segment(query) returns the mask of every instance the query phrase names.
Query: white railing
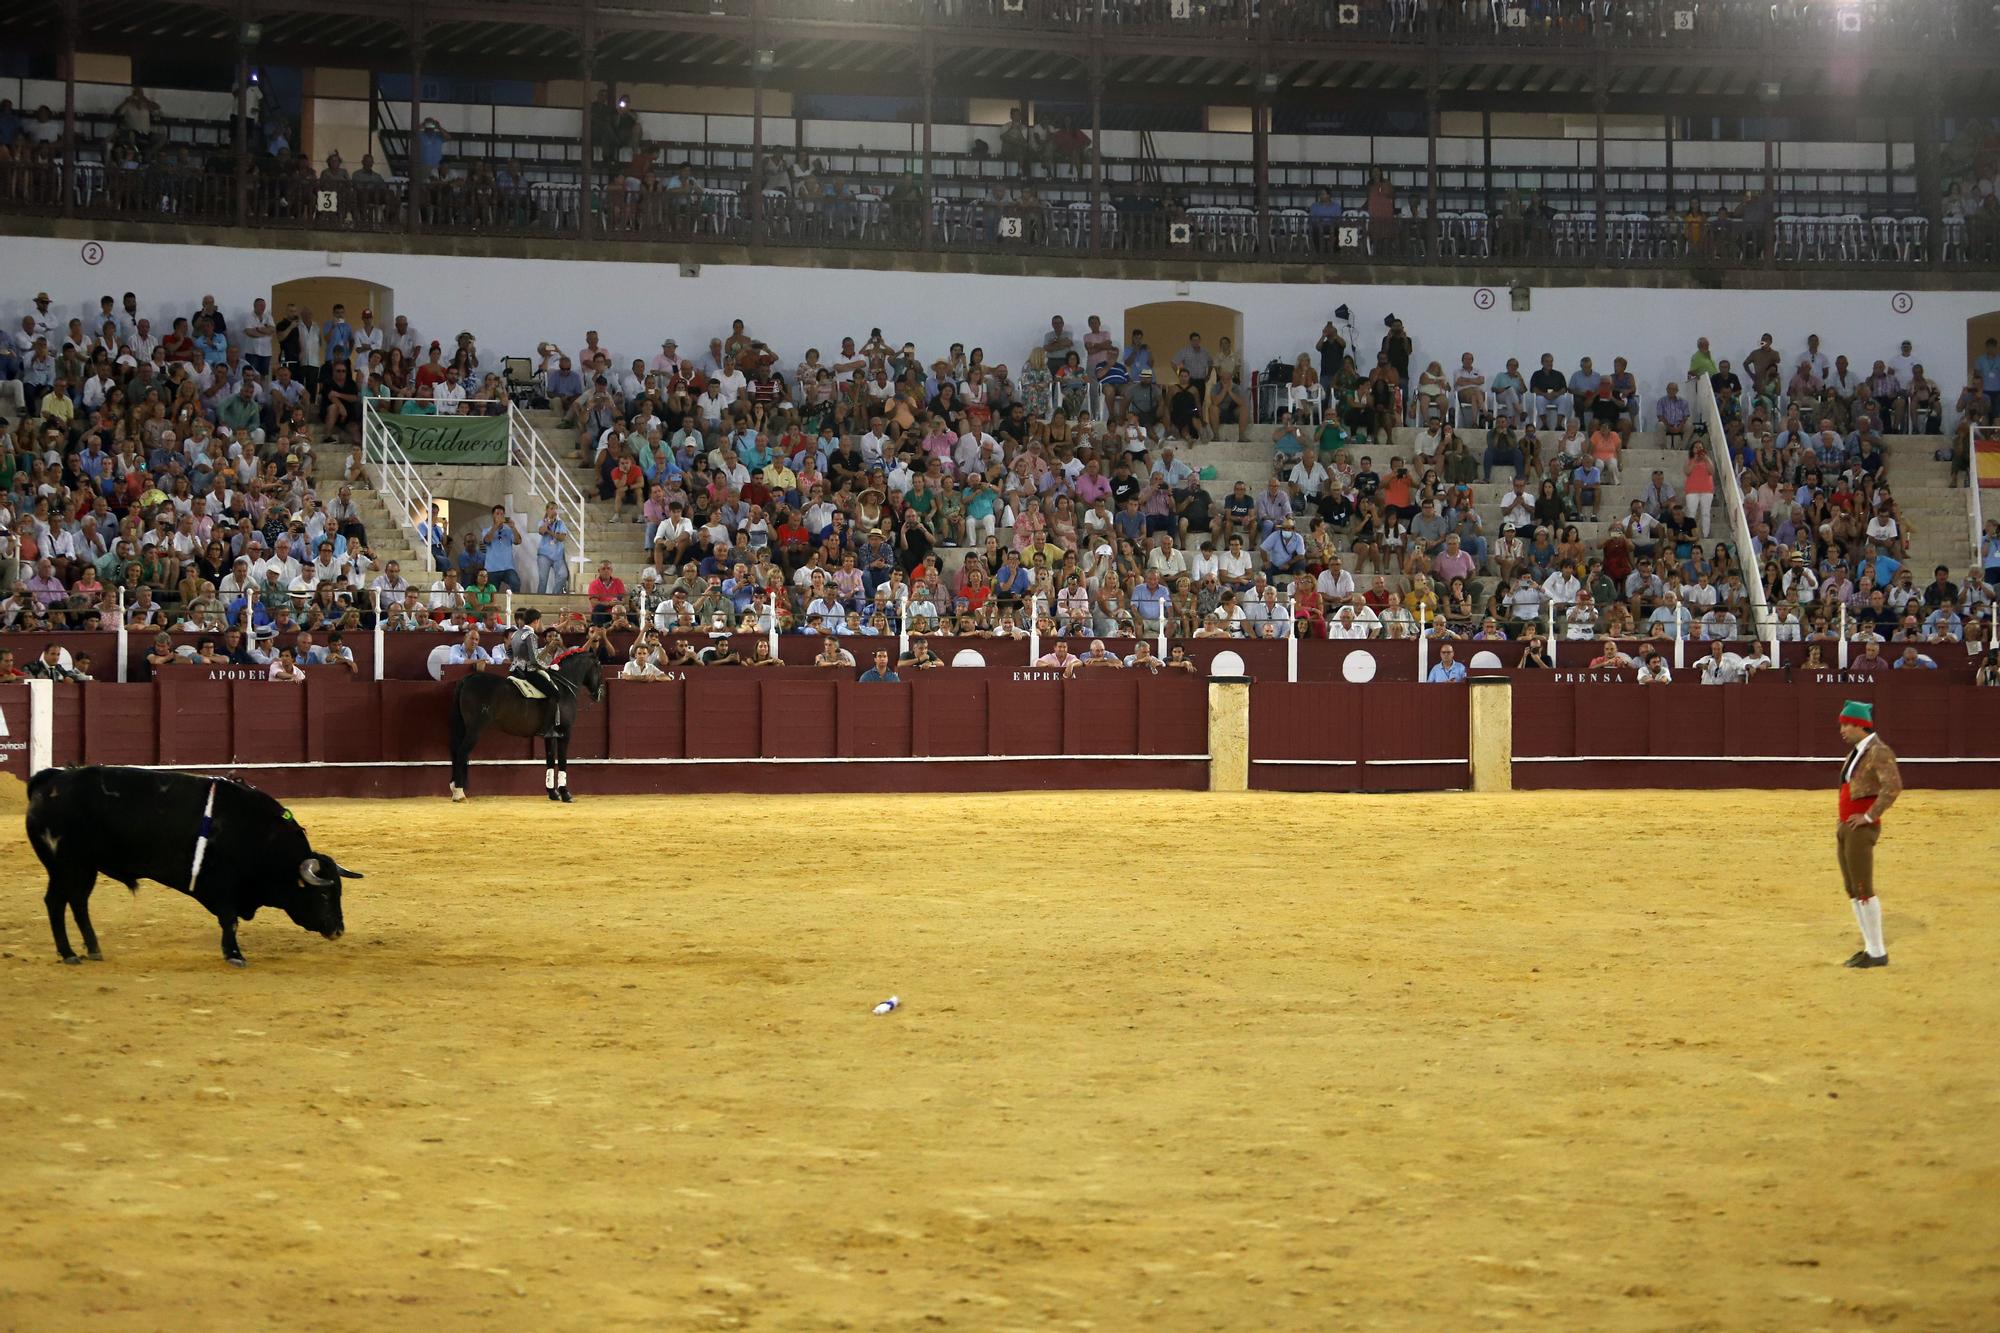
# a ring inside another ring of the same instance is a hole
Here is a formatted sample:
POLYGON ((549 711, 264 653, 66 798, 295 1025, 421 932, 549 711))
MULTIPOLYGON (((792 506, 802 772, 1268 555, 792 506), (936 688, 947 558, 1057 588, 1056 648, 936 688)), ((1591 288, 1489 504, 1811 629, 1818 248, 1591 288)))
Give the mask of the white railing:
POLYGON ((395 521, 408 539, 415 556, 429 572, 436 569, 435 549, 419 531, 420 525, 428 523, 437 506, 432 493, 391 432, 381 421, 376 399, 364 398, 362 427, 363 461, 372 483, 391 519, 395 521))
MULTIPOLYGON (((1971 557, 1972 569, 1984 571, 1984 524, 1983 501, 1981 493, 1981 459, 1979 447, 1982 437, 1991 440, 2000 440, 2000 427, 1979 427, 1968 422, 1962 427, 1966 431, 1967 465, 1968 516, 1972 551, 1971 557)), ((1995 484, 2000 484, 2000 478, 1994 478, 1995 484)), ((2000 616, 1996 616, 1996 622, 2000 624, 2000 616)))
POLYGON ((509 439, 510 461, 518 471, 528 491, 540 496, 544 504, 555 503, 558 516, 569 530, 570 591, 579 591, 589 584, 589 568, 586 547, 588 508, 584 494, 576 485, 560 455, 550 448, 518 406, 509 405, 509 439))
POLYGON ((1699 420, 1706 426, 1706 443, 1719 500, 1736 548, 1738 564, 1746 586, 1754 637, 1776 644, 1776 629, 1764 585, 1764 575, 1754 543, 1735 463, 1714 391, 1707 375, 1696 376, 1696 398, 1699 420))

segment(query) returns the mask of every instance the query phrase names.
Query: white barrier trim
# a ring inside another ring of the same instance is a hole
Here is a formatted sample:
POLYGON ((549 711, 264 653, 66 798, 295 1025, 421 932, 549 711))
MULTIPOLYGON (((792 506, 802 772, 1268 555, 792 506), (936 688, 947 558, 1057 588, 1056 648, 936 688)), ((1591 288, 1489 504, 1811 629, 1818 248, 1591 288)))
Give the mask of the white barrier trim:
POLYGON ((31 679, 26 682, 29 705, 27 728, 27 771, 29 778, 52 766, 54 732, 53 715, 54 682, 46 679, 31 679))
POLYGON ((1255 765, 1296 766, 1350 766, 1354 767, 1409 766, 1448 764, 1469 764, 1468 758, 1438 758, 1434 759, 1384 759, 1354 760, 1330 759, 1254 759, 1250 761, 1255 765))
MULTIPOLYGON (((1625 762, 1782 763, 1809 763, 1833 765, 1842 762, 1844 756, 1725 756, 1703 755, 1586 755, 1564 756, 1517 756, 1511 760, 1515 763, 1625 762)), ((1984 757, 1912 757, 1898 755, 1898 764, 2000 764, 2000 756, 1984 757)))
MULTIPOLYGON (((1084 754, 874 757, 757 757, 735 758, 597 758, 568 760, 570 766, 633 766, 774 765, 924 763, 998 763, 1064 761, 1096 761, 1209 762, 1211 755, 1203 754, 1084 754)), ((414 761, 335 761, 218 763, 179 765, 132 765, 139 769, 182 772, 238 771, 281 769, 352 769, 449 767, 450 759, 414 761)), ((470 761, 475 766, 546 766, 543 759, 491 759, 470 761)))

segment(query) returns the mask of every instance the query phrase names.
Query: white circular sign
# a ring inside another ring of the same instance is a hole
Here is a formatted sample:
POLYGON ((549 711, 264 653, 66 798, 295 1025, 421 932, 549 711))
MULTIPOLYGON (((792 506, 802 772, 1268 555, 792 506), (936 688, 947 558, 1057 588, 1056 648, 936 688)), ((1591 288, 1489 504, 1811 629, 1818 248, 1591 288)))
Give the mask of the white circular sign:
POLYGON ((1469 668, 1475 670, 1493 670, 1502 668, 1503 664, 1499 656, 1490 650, 1481 650, 1474 653, 1468 664, 1469 668))
POLYGON ((1372 653, 1366 650, 1356 650, 1348 653, 1343 659, 1341 668, 1344 679, 1352 683, 1365 683, 1371 681, 1377 673, 1378 664, 1372 653))
POLYGON ((1231 650, 1225 650, 1218 653, 1211 661, 1209 670, 1211 676, 1220 677, 1241 676, 1246 674, 1245 663, 1239 654, 1231 650))
POLYGON ((451 646, 439 646, 434 648, 427 658, 427 669, 432 679, 441 681, 443 669, 448 663, 451 646))
POLYGON ((982 654, 970 647, 957 651, 951 661, 952 667, 979 668, 987 665, 982 654))

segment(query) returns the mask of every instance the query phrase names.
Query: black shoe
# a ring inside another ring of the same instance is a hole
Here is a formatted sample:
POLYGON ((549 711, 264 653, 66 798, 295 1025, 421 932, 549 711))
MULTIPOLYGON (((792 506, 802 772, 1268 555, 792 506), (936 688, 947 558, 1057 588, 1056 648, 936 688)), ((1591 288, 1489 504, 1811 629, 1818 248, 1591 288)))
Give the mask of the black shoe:
POLYGON ((1858 951, 1843 963, 1843 967, 1854 968, 1869 968, 1886 966, 1888 962, 1886 954, 1879 957, 1868 955, 1865 950, 1858 951))

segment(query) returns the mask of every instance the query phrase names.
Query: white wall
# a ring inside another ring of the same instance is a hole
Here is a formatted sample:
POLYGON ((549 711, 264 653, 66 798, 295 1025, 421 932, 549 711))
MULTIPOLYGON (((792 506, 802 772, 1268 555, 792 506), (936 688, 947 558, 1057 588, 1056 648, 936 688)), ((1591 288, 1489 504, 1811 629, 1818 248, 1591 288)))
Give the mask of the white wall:
MULTIPOLYGON (((395 308, 429 339, 471 329, 489 354, 528 354, 542 338, 574 350, 591 327, 616 354, 652 356, 665 336, 698 353, 737 316, 793 365, 809 344, 833 352, 844 334, 861 340, 878 325, 893 342, 914 341, 925 354, 942 354, 954 340, 985 347, 989 361, 1015 366, 1057 312, 1078 329, 1094 313, 1119 332, 1125 308, 1174 298, 1216 302, 1244 311, 1244 351, 1254 365, 1309 349, 1336 304, 1350 304, 1364 345, 1375 347, 1385 313, 1399 314, 1417 341, 1417 366, 1435 358, 1449 367, 1468 349, 1491 375, 1511 355, 1531 370, 1546 350, 1567 370, 1586 353, 1607 370, 1614 355, 1626 355, 1649 394, 1683 372, 1697 335, 1711 336, 1718 356, 1739 360, 1768 331, 1787 353, 1801 349, 1807 332, 1818 332, 1829 355, 1845 353, 1862 366, 1893 353, 1905 337, 1952 395, 1963 384, 1965 322, 2000 307, 2000 295, 1988 290, 1916 293, 1908 315, 1893 313, 1893 286, 1858 292, 1537 288, 1529 315, 1514 315, 1503 286, 1489 311, 1474 307, 1474 286, 1366 286, 1347 284, 1190 282, 1184 295, 1173 281, 931 274, 702 264, 700 277, 683 278, 672 264, 490 259, 347 253, 338 273, 396 289, 395 308)), ((208 291, 231 313, 282 281, 331 273, 327 252, 107 243, 99 266, 84 265, 77 240, 0 237, 0 270, 33 275, 63 318, 95 312, 98 296, 134 290, 149 317, 191 312, 208 291)), ((16 280, 0 300, 6 329, 16 328, 36 287, 16 280)), ((1148 329, 1149 342, 1170 350, 1185 339, 1173 329, 1148 329)))

